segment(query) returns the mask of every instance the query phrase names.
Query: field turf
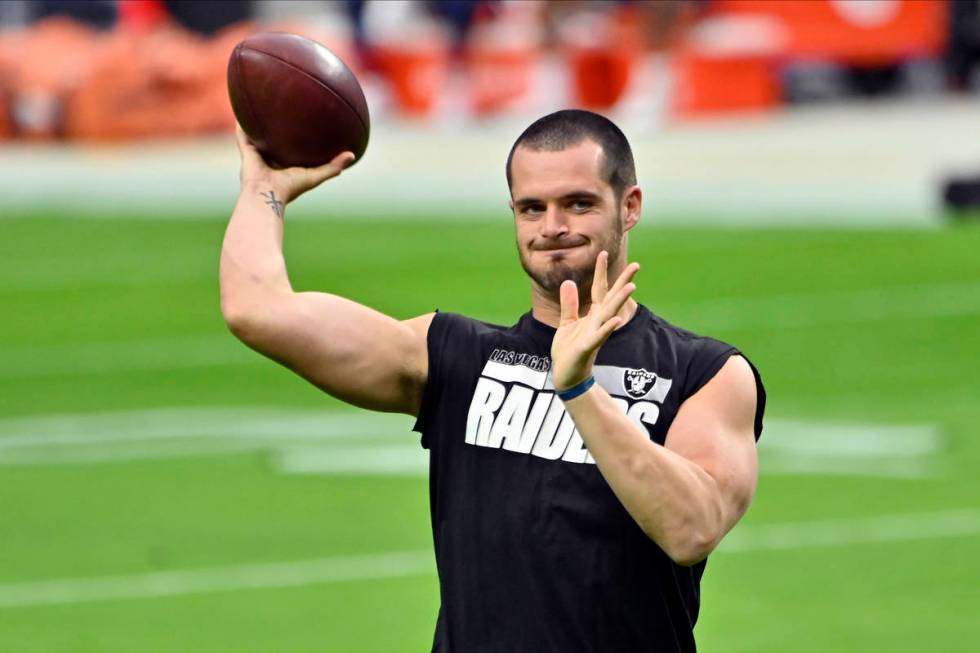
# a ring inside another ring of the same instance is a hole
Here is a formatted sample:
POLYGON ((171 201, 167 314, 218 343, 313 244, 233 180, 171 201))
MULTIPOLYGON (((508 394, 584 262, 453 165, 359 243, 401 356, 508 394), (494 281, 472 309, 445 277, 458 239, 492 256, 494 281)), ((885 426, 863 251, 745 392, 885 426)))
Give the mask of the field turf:
MULTIPOLYGON (((428 651, 438 600, 432 565, 424 461, 409 419, 353 412, 240 345, 226 332, 218 310, 217 263, 223 224, 220 220, 144 221, 25 215, 0 222, 0 652, 428 651)), ((769 424, 760 444, 762 471, 758 494, 748 515, 708 564, 697 636, 703 651, 968 651, 977 645, 980 589, 980 229, 961 226, 927 231, 683 229, 644 225, 631 238, 632 258, 641 262, 637 298, 673 322, 738 344, 762 370, 769 389, 769 424)), ((287 254, 295 287, 336 292, 403 319, 439 308, 493 321, 511 321, 528 308, 528 285, 516 261, 511 227, 504 216, 497 222, 300 221, 287 225, 287 254)))

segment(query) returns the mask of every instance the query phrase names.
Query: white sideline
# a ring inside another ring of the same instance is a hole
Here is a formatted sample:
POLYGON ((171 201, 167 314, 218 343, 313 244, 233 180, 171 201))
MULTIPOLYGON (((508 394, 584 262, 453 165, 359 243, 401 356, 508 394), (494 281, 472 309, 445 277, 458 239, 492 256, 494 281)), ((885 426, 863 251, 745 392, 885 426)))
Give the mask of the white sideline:
POLYGON ((356 556, 344 556, 288 562, 190 569, 119 576, 53 580, 0 584, 0 608, 66 604, 101 601, 141 599, 239 590, 294 587, 318 584, 393 578, 430 574, 434 567, 433 554, 429 551, 402 551, 356 556))
MULTIPOLYGON (((428 457, 411 431, 412 418, 402 415, 383 413, 267 407, 208 406, 146 409, 83 414, 47 415, 0 419, 0 467, 28 465, 89 465, 146 460, 160 460, 237 454, 252 451, 268 451, 277 471, 292 474, 381 474, 424 477, 428 469, 428 457)), ((760 444, 760 468, 763 475, 786 474, 849 475, 912 479, 937 476, 942 470, 943 433, 933 424, 886 425, 870 423, 820 422, 773 418, 767 420, 766 433, 760 444)))
POLYGON ((773 550, 786 550, 809 547, 841 546, 845 545, 948 538, 980 535, 980 509, 965 509, 926 513, 917 513, 879 516, 868 518, 781 523, 734 529, 723 541, 719 551, 725 553, 738 553, 773 550))
MULTIPOLYGON (((31 581, 0 584, 0 609, 167 597, 219 592, 307 586, 311 585, 432 575, 434 571, 433 555, 428 549, 314 559, 287 562, 176 570, 128 575, 31 581)), ((863 544, 951 538, 980 535, 980 510, 972 509, 839 520, 789 523, 740 528, 726 538, 716 555, 863 544)))

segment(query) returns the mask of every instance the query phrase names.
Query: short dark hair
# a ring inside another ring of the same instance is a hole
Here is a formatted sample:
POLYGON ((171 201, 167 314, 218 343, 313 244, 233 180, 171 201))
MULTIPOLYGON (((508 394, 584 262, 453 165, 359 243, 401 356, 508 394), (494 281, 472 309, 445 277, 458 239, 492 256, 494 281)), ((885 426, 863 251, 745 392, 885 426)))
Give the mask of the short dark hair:
POLYGON ((517 148, 522 146, 534 151, 559 151, 588 140, 594 141, 601 147, 603 154, 600 173, 613 189, 617 197, 621 198, 626 188, 636 184, 635 165, 631 148, 623 132, 609 119, 599 114, 584 110, 566 109, 543 116, 527 127, 514 143, 507 158, 506 171, 508 187, 512 188, 512 159, 517 148))

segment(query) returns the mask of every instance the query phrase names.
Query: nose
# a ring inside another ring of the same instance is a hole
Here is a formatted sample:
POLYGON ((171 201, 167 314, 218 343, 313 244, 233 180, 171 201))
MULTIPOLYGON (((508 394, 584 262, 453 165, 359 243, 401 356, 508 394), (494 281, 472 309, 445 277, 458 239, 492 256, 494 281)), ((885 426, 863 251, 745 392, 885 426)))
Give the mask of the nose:
POLYGON ((567 221, 561 210, 557 207, 549 205, 540 223, 540 233, 543 238, 552 239, 559 239, 569 233, 567 221))

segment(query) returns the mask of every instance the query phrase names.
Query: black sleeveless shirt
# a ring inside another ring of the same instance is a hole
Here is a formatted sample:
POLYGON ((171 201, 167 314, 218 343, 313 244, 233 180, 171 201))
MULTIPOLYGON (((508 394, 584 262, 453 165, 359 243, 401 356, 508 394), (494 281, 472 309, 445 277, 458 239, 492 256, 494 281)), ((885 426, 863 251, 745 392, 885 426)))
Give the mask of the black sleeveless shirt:
MULTIPOLYGON (((555 329, 526 314, 513 327, 491 325, 451 313, 437 313, 428 331, 429 376, 415 430, 422 434, 422 445, 430 450, 430 507, 441 599, 432 651, 440 653, 614 653, 695 651, 693 631, 700 605, 699 586, 705 562, 687 568, 675 564, 635 523, 604 480, 550 382, 550 348, 555 329)), ((595 379, 652 440, 662 445, 680 405, 716 374, 736 349, 722 342, 683 331, 640 306, 633 318, 611 336, 599 351, 594 370, 595 379)), ((761 433, 766 392, 754 367, 757 385, 756 437, 761 433)))

